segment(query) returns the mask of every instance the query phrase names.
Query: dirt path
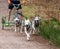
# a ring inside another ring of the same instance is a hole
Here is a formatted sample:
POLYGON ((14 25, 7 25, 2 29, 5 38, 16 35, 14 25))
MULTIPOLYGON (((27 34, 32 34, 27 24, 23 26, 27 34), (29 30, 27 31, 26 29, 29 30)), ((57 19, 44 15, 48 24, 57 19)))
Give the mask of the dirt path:
MULTIPOLYGON (((1 21, 0 23, 0 49, 59 49, 51 45, 49 45, 49 43, 41 37, 39 36, 32 36, 31 41, 27 41, 26 39, 26 35, 22 33, 21 35, 21 33, 17 33, 13 31, 9 30, 1 30, 1 21)), ((1 19, 1 17, 5 15, 8 15, 7 6, 7 2, 5 0, 1 0, 0 3, 0 21, 1 19)))

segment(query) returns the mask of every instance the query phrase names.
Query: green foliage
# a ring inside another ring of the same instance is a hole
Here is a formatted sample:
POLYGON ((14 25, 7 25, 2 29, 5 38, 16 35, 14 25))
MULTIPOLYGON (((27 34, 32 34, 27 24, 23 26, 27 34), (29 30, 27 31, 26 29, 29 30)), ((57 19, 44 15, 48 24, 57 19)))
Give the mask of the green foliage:
POLYGON ((48 20, 44 20, 44 22, 42 19, 41 24, 41 25, 39 29, 40 29, 40 33, 43 37, 48 39, 50 41, 56 45, 60 46, 60 22, 58 22, 55 18, 51 18, 53 19, 49 21, 48 20))
POLYGON ((35 5, 34 8, 32 4, 32 6, 28 5, 30 6, 22 6, 24 16, 29 17, 29 18, 35 15, 35 8, 34 10, 35 5))

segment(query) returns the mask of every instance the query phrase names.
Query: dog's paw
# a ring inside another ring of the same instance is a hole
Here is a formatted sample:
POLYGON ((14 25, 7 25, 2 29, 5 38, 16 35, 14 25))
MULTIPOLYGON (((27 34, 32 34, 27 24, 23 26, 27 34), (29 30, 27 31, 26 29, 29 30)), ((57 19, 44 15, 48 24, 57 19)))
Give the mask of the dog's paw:
POLYGON ((16 33, 16 30, 15 31, 16 33))

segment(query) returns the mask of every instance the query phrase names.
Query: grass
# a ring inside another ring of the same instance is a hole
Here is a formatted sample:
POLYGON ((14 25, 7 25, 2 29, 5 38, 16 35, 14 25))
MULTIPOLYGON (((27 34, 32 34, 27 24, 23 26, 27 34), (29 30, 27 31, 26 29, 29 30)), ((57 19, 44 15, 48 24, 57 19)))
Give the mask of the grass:
POLYGON ((48 21, 43 21, 41 22, 40 33, 43 37, 47 39, 53 43, 57 46, 60 46, 60 22, 59 22, 55 19, 53 18, 52 20, 48 21))
POLYGON ((36 11, 37 7, 38 6, 36 6, 32 4, 33 5, 22 6, 23 13, 25 16, 30 18, 31 17, 35 15, 37 13, 35 13, 37 10, 36 11))

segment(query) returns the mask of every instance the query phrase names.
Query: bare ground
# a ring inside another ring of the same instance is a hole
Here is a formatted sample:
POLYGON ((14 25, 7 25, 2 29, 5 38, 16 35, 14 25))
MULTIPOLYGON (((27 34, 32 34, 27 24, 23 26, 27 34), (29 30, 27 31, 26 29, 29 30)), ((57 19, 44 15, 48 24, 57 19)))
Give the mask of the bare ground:
MULTIPOLYGON (((1 20, 0 23, 0 49, 60 49, 60 48, 56 48, 55 46, 49 44, 47 40, 44 40, 42 37, 38 36, 33 35, 35 36, 30 36, 32 37, 30 41, 27 41, 26 39, 26 35, 23 33, 17 33, 12 30, 6 30, 8 29, 4 30, 1 30, 1 20)), ((2 17, 3 16, 8 15, 8 10, 7 9, 8 7, 6 6, 8 6, 6 1, 4 0, 0 0, 0 21, 2 17)))

